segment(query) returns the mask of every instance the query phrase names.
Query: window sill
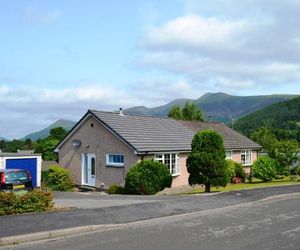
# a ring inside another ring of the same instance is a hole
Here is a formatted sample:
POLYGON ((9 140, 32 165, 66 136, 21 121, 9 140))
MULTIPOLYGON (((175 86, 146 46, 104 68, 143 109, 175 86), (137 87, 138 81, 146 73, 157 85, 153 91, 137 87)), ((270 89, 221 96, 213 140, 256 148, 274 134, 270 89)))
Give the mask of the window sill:
POLYGON ((182 173, 175 173, 177 174, 172 174, 172 177, 176 177, 180 175, 182 173))
POLYGON ((106 164, 106 167, 119 168, 124 168, 124 165, 118 165, 110 164, 106 164))

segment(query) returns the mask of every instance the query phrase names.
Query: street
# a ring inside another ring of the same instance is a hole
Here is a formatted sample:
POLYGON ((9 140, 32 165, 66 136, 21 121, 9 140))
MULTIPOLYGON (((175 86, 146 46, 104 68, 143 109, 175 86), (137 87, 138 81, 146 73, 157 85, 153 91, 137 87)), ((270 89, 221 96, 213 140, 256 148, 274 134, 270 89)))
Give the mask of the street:
POLYGON ((195 212, 184 215, 175 215, 162 218, 158 218, 141 222, 129 223, 127 227, 105 232, 97 233, 88 233, 55 240, 24 244, 19 246, 6 247, 2 249, 73 249, 126 249, 130 250, 135 249, 240 249, 300 249, 300 197, 298 193, 293 195, 284 195, 259 201, 235 205, 227 207, 195 212))

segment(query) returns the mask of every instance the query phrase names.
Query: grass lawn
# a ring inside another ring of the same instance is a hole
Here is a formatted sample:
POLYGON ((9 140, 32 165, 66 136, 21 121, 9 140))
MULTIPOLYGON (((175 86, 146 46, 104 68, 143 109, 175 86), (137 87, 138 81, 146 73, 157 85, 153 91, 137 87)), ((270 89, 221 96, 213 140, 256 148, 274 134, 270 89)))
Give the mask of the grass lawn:
MULTIPOLYGON (((267 187, 279 186, 292 185, 296 185, 296 184, 300 185, 300 180, 299 176, 296 180, 291 180, 290 177, 284 177, 286 178, 270 181, 272 182, 263 182, 257 179, 253 179, 253 183, 248 182, 236 184, 227 184, 226 188, 222 187, 213 187, 211 188, 211 192, 220 192, 237 190, 250 189, 260 188, 267 187)), ((204 192, 204 188, 200 187, 199 189, 198 187, 180 194, 191 194, 202 193, 204 192)))

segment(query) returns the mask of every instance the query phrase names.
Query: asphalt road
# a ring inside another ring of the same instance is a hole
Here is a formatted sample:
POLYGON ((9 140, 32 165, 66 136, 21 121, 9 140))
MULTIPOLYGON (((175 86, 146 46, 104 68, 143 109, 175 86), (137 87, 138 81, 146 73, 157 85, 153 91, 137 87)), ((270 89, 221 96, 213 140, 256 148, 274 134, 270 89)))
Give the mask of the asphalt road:
POLYGON ((57 198, 64 199, 66 203, 68 199, 72 200, 76 199, 78 204, 85 206, 89 203, 93 208, 98 203, 98 208, 82 209, 75 209, 64 211, 25 214, 21 215, 0 216, 0 237, 4 237, 62 229, 90 225, 128 223, 137 221, 163 217, 173 215, 178 215, 192 212, 205 211, 213 209, 242 204, 255 201, 275 195, 283 195, 298 192, 300 192, 300 185, 294 185, 292 186, 276 187, 251 190, 236 191, 211 195, 170 196, 143 196, 101 195, 92 193, 88 195, 75 193, 63 193, 56 195, 57 198), (127 202, 132 203, 127 205, 120 205, 127 202), (113 206, 106 206, 110 204, 113 206))
POLYGON ((120 249, 124 250, 143 249, 215 249, 253 249, 257 250, 264 249, 300 249, 300 197, 298 193, 297 195, 290 195, 242 204, 196 212, 184 215, 177 215, 140 222, 128 224, 128 227, 107 232, 84 234, 48 242, 41 242, 6 248, 2 249, 39 249, 43 250, 58 249, 72 250, 77 249, 107 249, 111 250, 120 249))

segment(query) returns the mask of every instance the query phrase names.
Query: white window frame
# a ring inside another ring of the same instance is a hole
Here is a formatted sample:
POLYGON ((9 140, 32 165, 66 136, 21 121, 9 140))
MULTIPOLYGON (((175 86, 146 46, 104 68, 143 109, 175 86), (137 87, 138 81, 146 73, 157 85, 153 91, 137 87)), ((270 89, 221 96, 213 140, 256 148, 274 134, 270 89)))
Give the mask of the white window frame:
POLYGON ((179 157, 179 154, 174 152, 170 153, 163 153, 155 154, 154 157, 154 161, 157 161, 162 163, 168 167, 170 172, 172 176, 176 176, 180 175, 179 157), (170 156, 169 157, 170 164, 166 164, 166 155, 170 156), (174 165, 174 167, 172 163, 172 160, 175 160, 174 165), (175 158, 173 158, 173 155, 175 155, 175 158))
POLYGON ((231 150, 226 150, 225 152, 226 156, 225 159, 232 159, 232 157, 233 151, 231 150))
POLYGON ((252 150, 246 149, 245 150, 241 150, 241 164, 244 166, 248 166, 252 164, 252 150), (243 161, 242 156, 243 154, 245 157, 245 161, 243 161))
POLYGON ((113 154, 106 154, 106 166, 117 167, 124 167, 125 163, 125 159, 124 154, 115 153, 113 154), (123 162, 111 162, 110 160, 110 156, 122 156, 123 158, 123 162))

